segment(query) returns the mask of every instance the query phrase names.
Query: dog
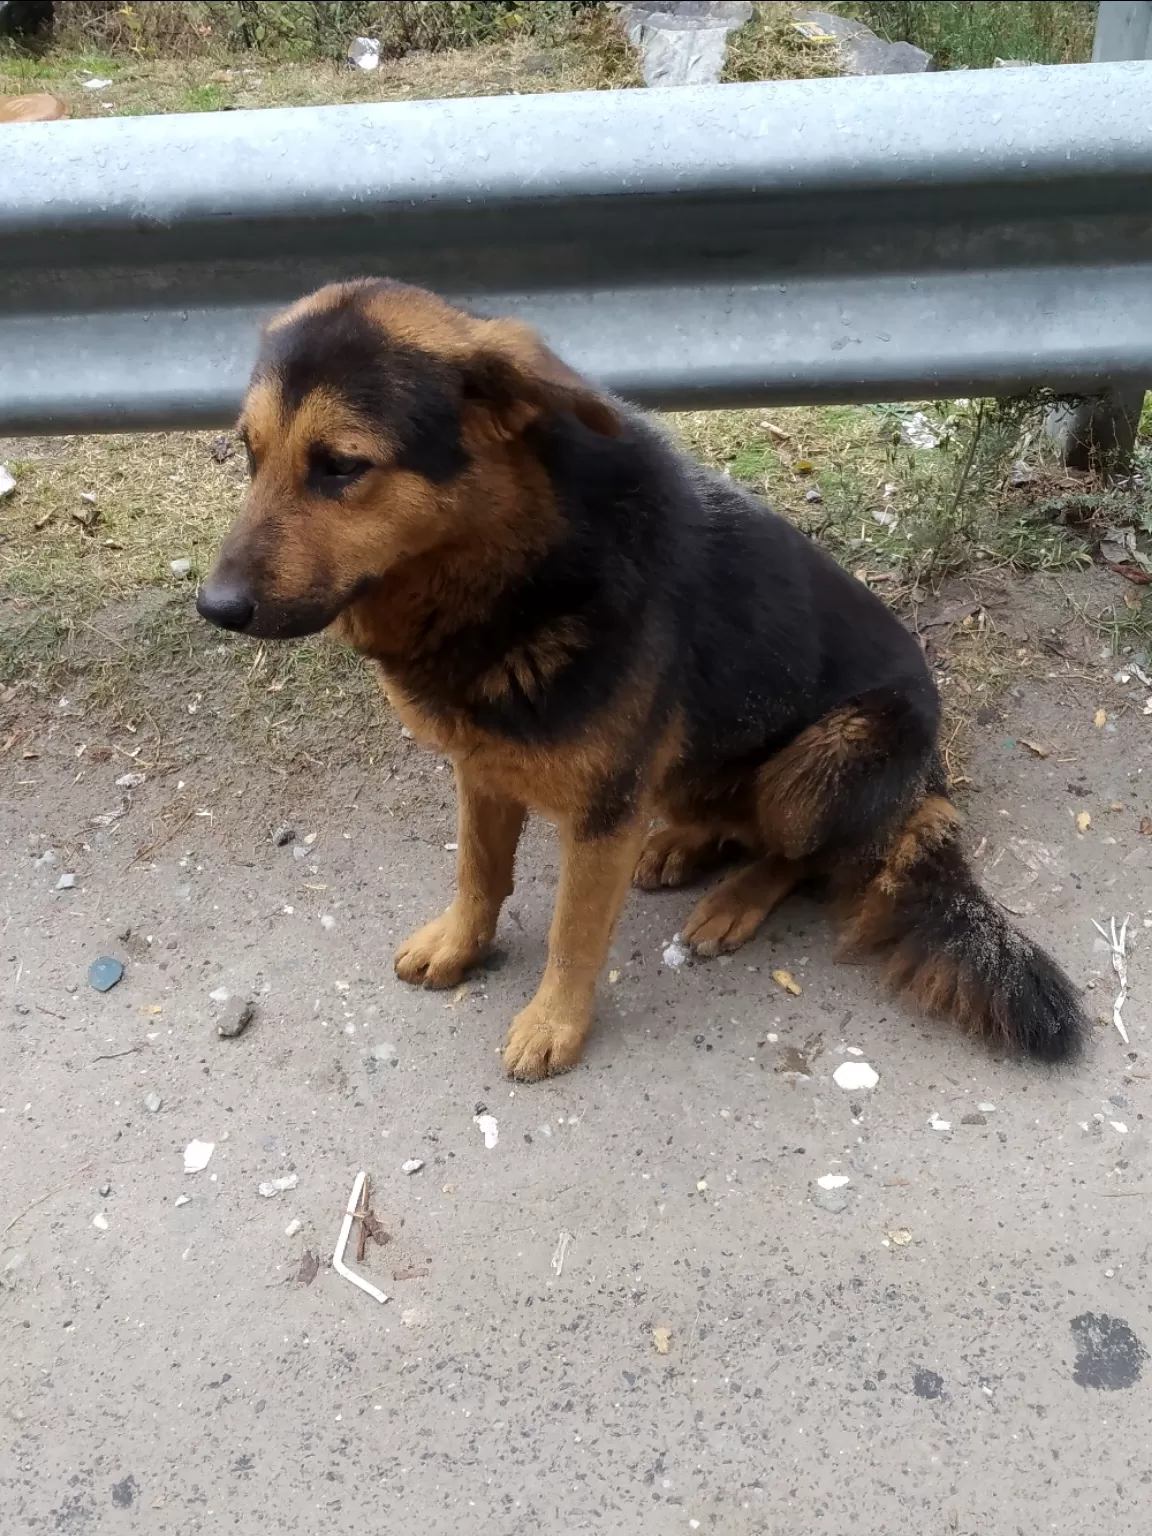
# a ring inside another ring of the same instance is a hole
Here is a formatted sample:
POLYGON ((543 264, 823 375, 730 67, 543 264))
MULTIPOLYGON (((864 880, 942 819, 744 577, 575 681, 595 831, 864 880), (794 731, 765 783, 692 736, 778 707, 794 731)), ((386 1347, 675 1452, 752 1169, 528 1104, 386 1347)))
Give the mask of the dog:
POLYGON ((698 902, 681 936, 700 957, 736 950, 798 884, 818 883, 840 916, 845 954, 882 953, 889 983, 919 1005, 999 1044, 1051 1064, 1075 1057, 1087 1028, 1074 988, 1052 959, 1010 924, 969 872, 938 746, 941 702, 917 642, 890 609, 802 533, 739 486, 683 456, 652 421, 573 372, 520 320, 479 318, 419 289, 380 278, 326 286, 268 324, 239 422, 252 478, 243 508, 196 600, 200 614, 218 626, 264 639, 291 639, 331 628, 376 666, 387 698, 415 737, 454 762, 459 818, 456 894, 445 912, 407 939, 394 957, 397 976, 417 986, 451 988, 485 955, 512 884, 517 843, 529 810, 557 824, 562 864, 545 969, 535 996, 511 1023, 502 1058, 511 1077, 533 1081, 575 1066, 591 1025, 598 978, 630 883, 650 891, 689 883, 730 857, 742 862, 698 902))

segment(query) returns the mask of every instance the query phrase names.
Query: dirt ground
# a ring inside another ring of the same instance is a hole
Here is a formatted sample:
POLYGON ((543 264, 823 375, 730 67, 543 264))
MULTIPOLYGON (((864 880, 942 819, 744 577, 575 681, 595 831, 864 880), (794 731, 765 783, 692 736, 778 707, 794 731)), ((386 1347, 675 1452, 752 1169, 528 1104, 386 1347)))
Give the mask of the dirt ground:
MULTIPOLYGON (((568 1077, 515 1088, 500 1073, 499 1040, 540 971, 556 867, 551 833, 532 827, 491 966, 453 995, 412 992, 391 975, 393 945, 447 900, 454 856, 450 773, 390 727, 379 758, 283 765, 282 751, 238 742, 207 706, 173 747, 65 703, 25 729, 0 763, 0 1329, 0 1503, 4 1533, 422 1532, 756 1533, 760 1536, 1014 1536, 1142 1529, 1150 1497, 1152 1164, 1152 865, 1149 691, 1073 615, 1068 600, 1117 599, 1120 579, 1094 573, 981 589, 988 624, 1033 661, 976 715, 963 765, 971 847, 989 885, 1083 986, 1097 1028, 1083 1064, 1059 1073, 1010 1062, 885 1000, 873 968, 835 965, 822 912, 793 903, 739 956, 675 968, 663 958, 692 897, 635 894, 620 925, 587 1061, 568 1077), (354 1176, 365 1168, 388 1244, 370 1244, 360 1269, 390 1295, 382 1306, 337 1275, 329 1263, 354 1176), (1129 915, 1128 1046, 1110 1023, 1116 978, 1094 923, 1129 915), (880 1074, 872 1092, 842 1092, 831 1073, 857 1059, 880 1074), (257 1017, 238 1039, 217 1036, 219 1017, 253 997, 257 1017), (102 995, 86 979, 101 954, 124 962, 124 980, 102 995), (185 1174, 183 1149, 196 1138, 216 1144, 206 1171, 185 1174), (297 1187, 262 1198, 258 1185, 291 1174, 297 1187), (496 1117, 499 1142, 486 1148, 477 1115, 496 1117), (779 967, 801 985, 791 997, 770 978, 779 967)), ((959 587, 920 617, 948 692, 959 587)))

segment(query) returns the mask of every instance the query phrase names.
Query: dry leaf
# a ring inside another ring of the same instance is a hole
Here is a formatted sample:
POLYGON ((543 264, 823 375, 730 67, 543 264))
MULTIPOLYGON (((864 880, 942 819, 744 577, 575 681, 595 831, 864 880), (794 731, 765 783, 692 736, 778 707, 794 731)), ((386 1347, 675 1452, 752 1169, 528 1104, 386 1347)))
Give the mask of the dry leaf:
POLYGON ((1025 739, 1021 739, 1021 744, 1035 755, 1042 759, 1047 758, 1050 754, 1048 748, 1036 742, 1025 739))
POLYGON ((672 1334, 671 1329, 665 1326, 658 1326, 652 1329, 653 1344, 658 1354, 665 1355, 669 1353, 672 1334))
POLYGON ((791 439, 791 434, 777 424, 770 422, 766 422, 761 425, 767 432, 772 439, 778 443, 788 443, 791 439))
POLYGON ((1146 816, 1141 819, 1139 826, 1139 833, 1146 836, 1152 836, 1152 816, 1146 816))
POLYGON ((798 459, 793 461, 790 467, 793 473, 799 475, 807 475, 812 474, 815 468, 813 461, 806 459, 798 459))
POLYGON ((1086 811, 1082 811, 1077 814, 1075 819, 1078 832, 1082 835, 1088 830, 1091 824, 1091 815, 1086 811))
POLYGON ((801 995, 801 988, 789 972, 785 970, 779 969, 772 972, 772 979, 787 992, 795 997, 801 995))
POLYGON ((898 1246, 905 1246, 912 1242, 913 1233, 907 1229, 889 1229, 887 1235, 892 1243, 898 1246))
POLYGON ((1108 717, 1105 709, 1100 708, 1095 711, 1094 722, 1095 728, 1100 729, 1104 727, 1107 722, 1108 717))

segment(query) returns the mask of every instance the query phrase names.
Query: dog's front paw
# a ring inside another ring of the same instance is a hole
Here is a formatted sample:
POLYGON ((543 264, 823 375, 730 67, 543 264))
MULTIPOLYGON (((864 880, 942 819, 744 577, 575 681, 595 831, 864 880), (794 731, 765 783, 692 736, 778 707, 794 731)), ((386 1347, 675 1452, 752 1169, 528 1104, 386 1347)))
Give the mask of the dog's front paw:
POLYGON ((502 1061, 510 1076, 522 1081, 535 1081, 570 1070, 578 1062, 591 1021, 584 1011, 570 1011, 534 999, 514 1020, 507 1035, 502 1061))
POLYGON ((395 974, 403 981, 431 989, 447 988, 457 984, 468 969, 482 958, 486 947, 457 917, 450 907, 445 913, 416 932, 397 950, 394 961, 395 974))

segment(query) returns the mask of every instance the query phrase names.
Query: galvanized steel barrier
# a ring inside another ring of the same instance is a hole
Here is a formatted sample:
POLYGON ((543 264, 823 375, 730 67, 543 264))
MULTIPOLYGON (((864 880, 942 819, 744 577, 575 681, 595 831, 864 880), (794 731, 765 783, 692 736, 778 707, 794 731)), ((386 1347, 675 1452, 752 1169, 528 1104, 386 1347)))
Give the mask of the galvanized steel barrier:
POLYGON ((433 287, 485 311, 524 314, 576 365, 626 396, 655 406, 712 406, 1009 392, 1042 383, 1076 393, 1152 379, 1152 62, 892 77, 69 122, 0 128, 0 432, 17 433, 180 427, 229 421, 244 385, 260 321, 276 306, 329 279, 382 273, 433 287))

